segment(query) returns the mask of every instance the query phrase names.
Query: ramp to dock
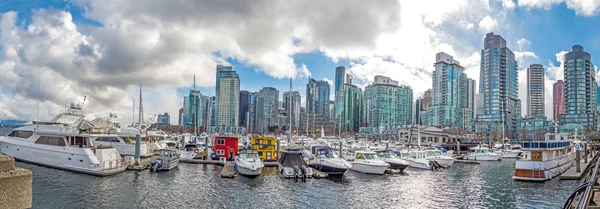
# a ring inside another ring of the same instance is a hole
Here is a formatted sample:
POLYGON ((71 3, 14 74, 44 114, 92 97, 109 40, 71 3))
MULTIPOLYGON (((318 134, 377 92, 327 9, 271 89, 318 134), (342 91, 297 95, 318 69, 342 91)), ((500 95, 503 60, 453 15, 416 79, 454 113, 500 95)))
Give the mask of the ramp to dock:
POLYGON ((588 155, 588 163, 585 163, 583 159, 580 162, 580 171, 582 172, 576 172, 576 168, 575 164, 565 172, 559 176, 559 179, 562 180, 579 180, 581 179, 583 175, 585 170, 587 169, 591 162, 591 159, 594 157, 591 155, 592 154, 588 155))
POLYGON ((234 178, 236 175, 235 169, 234 168, 234 164, 232 163, 226 163, 223 167, 221 173, 221 177, 224 178, 234 178))

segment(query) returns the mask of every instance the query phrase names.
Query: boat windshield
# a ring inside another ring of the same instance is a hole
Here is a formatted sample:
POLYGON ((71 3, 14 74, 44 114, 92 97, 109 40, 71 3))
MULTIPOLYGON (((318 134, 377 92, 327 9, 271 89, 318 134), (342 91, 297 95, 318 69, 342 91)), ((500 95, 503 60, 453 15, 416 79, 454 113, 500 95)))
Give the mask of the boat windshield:
POLYGON ((478 149, 477 148, 476 153, 482 154, 486 154, 490 152, 486 149, 478 149))
POLYGON ((383 158, 395 158, 395 154, 394 156, 391 152, 382 152, 378 154, 378 157, 383 158))
POLYGON ((442 152, 439 150, 428 150, 426 154, 427 157, 432 157, 443 156, 442 152))
POLYGON ((317 152, 316 157, 319 158, 335 158, 336 156, 331 149, 319 149, 317 152))
POLYGON ((258 155, 255 153, 244 153, 242 154, 243 153, 239 154, 239 158, 242 159, 249 159, 258 158, 258 155))
POLYGON ((373 153, 365 153, 364 156, 365 154, 365 159, 377 159, 377 155, 373 153))

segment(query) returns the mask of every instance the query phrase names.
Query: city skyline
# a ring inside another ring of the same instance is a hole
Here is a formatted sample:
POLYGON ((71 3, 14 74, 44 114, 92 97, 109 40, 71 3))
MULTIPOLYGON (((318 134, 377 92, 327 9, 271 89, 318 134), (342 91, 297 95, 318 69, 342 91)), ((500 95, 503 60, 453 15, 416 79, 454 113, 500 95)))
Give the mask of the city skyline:
MULTIPOLYGON (((600 54, 594 34, 599 29, 584 27, 598 20, 598 5, 594 4, 585 7, 569 6, 564 3, 533 1, 446 1, 442 11, 430 10, 424 2, 400 1, 381 1, 369 8, 362 8, 359 2, 333 2, 314 9, 301 1, 288 3, 299 7, 310 8, 319 14, 329 14, 317 21, 289 14, 285 27, 289 33, 281 32, 283 28, 268 27, 260 33, 250 29, 259 28, 258 23, 241 18, 251 15, 260 20, 270 20, 279 13, 270 11, 260 14, 250 14, 245 10, 218 14, 224 20, 237 19, 249 29, 237 29, 226 21, 201 14, 180 13, 178 21, 157 15, 155 22, 180 27, 180 32, 141 22, 136 18, 151 12, 151 8, 136 8, 129 5, 116 5, 118 10, 107 9, 109 5, 102 2, 88 4, 68 2, 36 1, 26 7, 16 4, 0 3, 3 23, 0 46, 0 70, 7 80, 0 83, 0 119, 15 119, 36 120, 36 103, 40 97, 40 120, 47 120, 64 110, 65 103, 80 102, 87 96, 84 113, 105 118, 109 112, 116 112, 123 124, 131 123, 133 98, 139 98, 136 90, 140 83, 144 88, 144 110, 146 118, 167 112, 173 119, 183 105, 183 99, 193 87, 192 75, 197 75, 197 88, 203 96, 216 96, 215 65, 220 64, 232 67, 240 76, 240 90, 256 92, 268 85, 279 89, 279 98, 283 98, 283 92, 289 90, 289 77, 293 80, 293 91, 299 91, 304 103, 307 77, 326 81, 331 85, 330 100, 334 100, 335 67, 342 65, 353 78, 353 84, 362 89, 372 83, 375 75, 387 76, 414 89, 413 100, 430 88, 433 57, 437 52, 445 52, 452 55, 464 65, 466 74, 479 85, 479 65, 483 38, 486 33, 493 32, 504 37, 518 62, 518 96, 521 101, 521 116, 526 116, 526 68, 532 64, 542 64, 545 70, 544 87, 544 115, 552 119, 552 84, 563 77, 562 56, 574 45, 582 45, 591 54, 600 54), (125 36, 123 21, 116 21, 117 14, 132 14, 121 18, 130 22, 132 27, 147 28, 144 33, 125 36), (340 9, 352 9, 369 15, 364 22, 356 21, 358 17, 338 18, 340 9), (344 28, 329 27, 340 25, 341 21, 353 23, 352 28, 361 28, 361 33, 344 28), (234 33, 245 34, 246 39, 223 33, 220 28, 229 28, 234 33), (539 35, 538 30, 554 31, 553 36, 539 35), (37 75, 41 75, 40 85, 46 87, 37 92, 37 75), (531 20, 524 23, 517 21, 524 18, 531 20), (181 23, 186 21, 200 28, 181 23), (544 20, 552 20, 554 24, 548 24, 544 20), (201 39, 187 39, 194 35, 201 39), (186 40, 183 44, 174 40, 186 40), (82 72, 77 77, 74 72, 82 72), (379 18, 386 15, 388 19, 379 18)), ((231 5, 226 2, 219 5, 204 5, 204 9, 225 11, 231 5)), ((260 7, 264 2, 258 2, 248 8, 260 7)), ((292 14, 285 7, 279 11, 292 14)), ((174 8, 182 8, 182 4, 173 4, 174 8)))

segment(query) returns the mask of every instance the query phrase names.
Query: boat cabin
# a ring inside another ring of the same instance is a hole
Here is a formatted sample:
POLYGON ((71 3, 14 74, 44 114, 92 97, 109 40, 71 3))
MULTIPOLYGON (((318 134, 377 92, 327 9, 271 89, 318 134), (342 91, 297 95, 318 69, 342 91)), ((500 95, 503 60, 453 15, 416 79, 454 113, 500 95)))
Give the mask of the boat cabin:
POLYGON ((410 151, 408 154, 408 158, 419 159, 421 159, 426 157, 426 152, 424 151, 410 151))
POLYGON ((356 152, 354 160, 372 160, 377 159, 377 155, 373 152, 356 152))
POLYGON ((274 161, 277 159, 277 155, 276 150, 277 139, 273 137, 252 137, 251 140, 251 145, 252 149, 256 150, 261 160, 266 161, 274 161))
POLYGON ((213 155, 211 156, 213 160, 218 160, 221 158, 225 158, 228 160, 233 160, 236 154, 237 155, 238 154, 239 144, 238 145, 239 138, 237 137, 220 136, 216 136, 213 141, 214 147, 213 149, 214 151, 213 155))
POLYGON ((242 149, 240 150, 239 151, 239 158, 242 159, 246 159, 259 158, 259 152, 257 150, 251 149, 242 149))
POLYGON ((569 138, 569 135, 565 133, 546 133, 543 141, 527 141, 522 143, 522 148, 524 160, 537 161, 546 161, 560 158, 570 153, 574 152, 574 148, 569 138))
POLYGON ((311 151, 316 158, 335 158, 336 156, 334 151, 331 147, 325 146, 313 146, 311 151))

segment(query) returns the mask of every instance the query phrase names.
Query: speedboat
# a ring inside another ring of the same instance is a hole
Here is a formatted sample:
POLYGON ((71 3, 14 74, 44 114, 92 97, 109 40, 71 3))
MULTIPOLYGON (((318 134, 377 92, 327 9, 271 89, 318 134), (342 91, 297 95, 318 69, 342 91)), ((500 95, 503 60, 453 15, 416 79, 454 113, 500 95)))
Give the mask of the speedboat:
POLYGON ((405 158, 409 163, 409 167, 421 169, 431 169, 433 168, 432 163, 429 162, 431 161, 426 159, 426 151, 420 150, 409 150, 406 158, 405 158))
POLYGON ((201 145, 195 144, 186 144, 180 155, 181 159, 201 159, 202 155, 202 147, 199 146, 201 145))
POLYGON ((438 163, 440 165, 444 167, 448 167, 452 165, 455 161, 455 158, 449 156, 443 155, 442 151, 438 149, 427 149, 426 152, 426 159, 430 161, 434 161, 438 163))
MULTIPOLYGON (((279 171, 284 178, 300 178, 304 179, 307 178, 311 178, 313 174, 312 169, 308 164, 304 161, 302 153, 299 151, 283 151, 281 155, 278 160, 278 165, 279 171)), ((291 148, 287 148, 288 150, 291 148)))
POLYGON ((247 176, 256 176, 260 175, 264 167, 263 163, 260 159, 256 150, 252 149, 241 149, 235 163, 235 169, 239 174, 247 176))
POLYGON ((152 171, 166 171, 171 170, 177 166, 180 160, 180 156, 179 155, 175 149, 167 148, 165 149, 160 149, 159 152, 159 157, 156 159, 150 162, 149 166, 149 170, 152 171))
POLYGON ((343 175, 352 165, 345 160, 338 157, 335 152, 332 148, 328 146, 323 146, 317 145, 311 147, 312 152, 309 163, 311 167, 329 175, 343 175))
POLYGON ((104 176, 113 175, 125 171, 127 165, 115 147, 99 146, 94 146, 90 138, 96 136, 85 133, 93 129, 93 125, 85 119, 81 112, 81 106, 72 104, 70 109, 66 112, 57 116, 49 122, 40 122, 36 121, 31 125, 24 126, 14 129, 8 136, 0 136, 0 143, 2 153, 12 157, 17 160, 49 167, 98 176, 104 176))
POLYGON ((393 151, 389 150, 380 150, 382 151, 377 151, 377 154, 378 158, 389 164, 391 169, 402 171, 407 167, 408 167, 409 163, 405 160, 402 159, 393 153, 393 151))
POLYGON ((481 147, 474 147, 476 148, 471 148, 471 153, 465 154, 462 159, 468 160, 485 161, 496 161, 500 159, 500 155, 491 151, 489 148, 481 147))
POLYGON ((355 151, 354 160, 350 169, 359 172, 369 174, 377 174, 382 175, 390 165, 377 157, 377 155, 375 152, 367 151, 355 151))

